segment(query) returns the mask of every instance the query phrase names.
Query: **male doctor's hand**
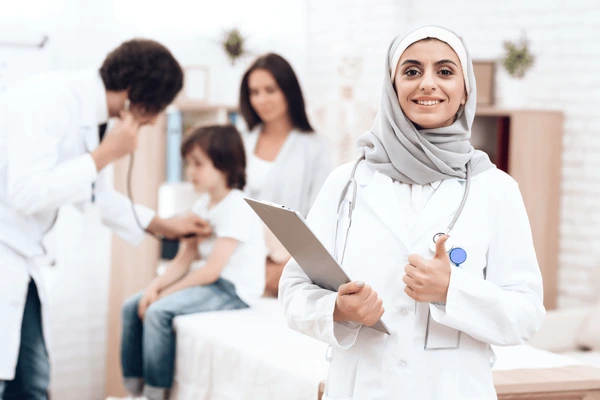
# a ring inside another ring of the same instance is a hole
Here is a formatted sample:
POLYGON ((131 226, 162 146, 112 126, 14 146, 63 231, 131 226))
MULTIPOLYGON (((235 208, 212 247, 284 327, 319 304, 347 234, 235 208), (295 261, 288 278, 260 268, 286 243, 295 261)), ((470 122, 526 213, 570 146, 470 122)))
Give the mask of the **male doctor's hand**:
POLYGON ((339 287, 334 311, 334 321, 339 322, 345 322, 350 321, 359 323, 368 326, 372 326, 381 318, 384 313, 384 309, 382 305, 382 301, 371 287, 363 282, 350 282, 339 287))
POLYGON ((193 212, 187 214, 166 219, 156 217, 152 220, 147 229, 154 234, 160 234, 169 239, 180 239, 186 237, 195 236, 199 238, 203 238, 210 235, 212 230, 208 222, 193 212))
POLYGON ((413 254, 408 257, 408 264, 404 267, 405 275, 402 280, 406 284, 405 291, 409 297, 419 302, 440 302, 445 303, 447 295, 451 271, 451 266, 449 257, 444 246, 449 236, 445 235, 438 238, 436 245, 436 252, 433 258, 428 260, 417 254, 413 254))

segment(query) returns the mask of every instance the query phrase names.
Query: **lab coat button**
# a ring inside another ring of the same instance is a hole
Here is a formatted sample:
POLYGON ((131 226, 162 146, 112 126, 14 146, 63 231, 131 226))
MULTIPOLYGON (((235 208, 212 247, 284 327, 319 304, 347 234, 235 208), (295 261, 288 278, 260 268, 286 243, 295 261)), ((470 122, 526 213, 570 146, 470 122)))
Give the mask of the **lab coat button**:
POLYGON ((404 360, 402 360, 397 363, 399 364, 397 364, 400 369, 405 369, 407 366, 407 362, 404 360))
POLYGON ((408 308, 403 307, 403 308, 400 309, 400 312, 402 316, 404 316, 408 315, 409 311, 408 308))

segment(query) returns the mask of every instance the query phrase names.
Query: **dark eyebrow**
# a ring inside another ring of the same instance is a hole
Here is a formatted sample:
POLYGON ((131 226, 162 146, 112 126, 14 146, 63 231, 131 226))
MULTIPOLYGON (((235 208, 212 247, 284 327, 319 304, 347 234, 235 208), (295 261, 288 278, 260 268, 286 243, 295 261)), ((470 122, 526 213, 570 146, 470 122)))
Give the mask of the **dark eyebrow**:
MULTIPOLYGON (((459 66, 453 61, 448 59, 443 59, 437 62, 433 65, 437 66, 445 64, 452 64, 457 67, 459 66)), ((408 64, 419 66, 423 65, 420 61, 408 59, 403 62, 402 62, 401 66, 408 64)))
POLYGON ((402 66, 406 64, 410 64, 418 66, 422 66, 422 63, 416 60, 407 59, 409 60, 405 60, 401 65, 402 66))
POLYGON ((434 64, 437 66, 444 64, 452 64, 457 67, 459 66, 453 61, 448 59, 444 59, 439 61, 438 61, 434 64))

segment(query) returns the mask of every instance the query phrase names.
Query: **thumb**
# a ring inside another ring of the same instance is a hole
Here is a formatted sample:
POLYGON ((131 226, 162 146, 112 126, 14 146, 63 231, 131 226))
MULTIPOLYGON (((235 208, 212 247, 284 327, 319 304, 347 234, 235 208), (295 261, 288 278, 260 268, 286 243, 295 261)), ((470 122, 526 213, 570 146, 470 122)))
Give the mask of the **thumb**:
POLYGON ((436 252, 434 258, 439 259, 444 259, 448 257, 448 255, 446 249, 446 242, 448 238, 448 235, 439 236, 436 242, 436 252))
POLYGON ((365 286, 365 282, 361 281, 354 281, 341 285, 338 289, 338 294, 341 295, 347 295, 357 293, 361 291, 365 286))

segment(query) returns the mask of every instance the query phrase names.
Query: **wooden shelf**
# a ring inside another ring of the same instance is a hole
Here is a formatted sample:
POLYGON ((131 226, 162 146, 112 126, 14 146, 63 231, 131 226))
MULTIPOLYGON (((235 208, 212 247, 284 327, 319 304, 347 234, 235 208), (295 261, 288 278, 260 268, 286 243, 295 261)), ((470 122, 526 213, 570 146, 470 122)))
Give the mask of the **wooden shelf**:
POLYGON ((526 109, 514 109, 500 108, 489 106, 477 106, 475 117, 510 117, 517 114, 524 114, 528 115, 532 114, 543 115, 553 115, 561 112, 554 110, 548 110, 526 109))
POLYGON ((562 172, 562 136, 563 116, 560 112, 549 110, 503 109, 492 107, 478 107, 471 138, 474 147, 487 152, 494 163, 517 181, 529 216, 536 253, 544 281, 544 304, 547 309, 556 308, 557 294, 559 236, 559 218, 562 172))
POLYGON ((173 106, 182 112, 217 112, 221 111, 230 112, 238 112, 238 107, 230 105, 222 105, 208 104, 204 102, 197 101, 183 100, 179 100, 175 102, 174 101, 173 106))

